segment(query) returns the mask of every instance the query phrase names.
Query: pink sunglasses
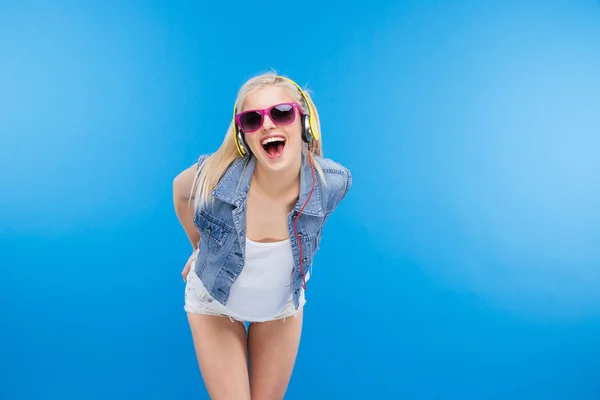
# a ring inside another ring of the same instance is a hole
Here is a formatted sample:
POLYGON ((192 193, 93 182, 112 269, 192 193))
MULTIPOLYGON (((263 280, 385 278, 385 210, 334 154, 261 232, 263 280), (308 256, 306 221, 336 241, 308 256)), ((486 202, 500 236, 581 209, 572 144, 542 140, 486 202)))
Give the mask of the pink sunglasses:
POLYGON ((236 115, 235 119, 237 124, 243 132, 247 134, 259 130, 263 124, 265 115, 269 115, 272 121, 277 125, 288 125, 294 122, 296 117, 296 108, 302 115, 302 108, 296 103, 281 103, 265 109, 259 110, 248 110, 236 115))

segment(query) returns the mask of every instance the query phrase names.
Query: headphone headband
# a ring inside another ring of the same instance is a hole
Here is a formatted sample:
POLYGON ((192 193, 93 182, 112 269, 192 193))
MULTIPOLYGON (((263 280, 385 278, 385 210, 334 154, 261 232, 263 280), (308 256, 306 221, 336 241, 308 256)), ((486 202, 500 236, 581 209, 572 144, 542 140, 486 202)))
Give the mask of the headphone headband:
MULTIPOLYGON (((282 76, 277 76, 276 78, 285 80, 293 84, 299 91, 308 109, 308 115, 305 115, 302 120, 302 128, 303 130, 302 135, 305 142, 309 143, 313 140, 318 140, 319 138, 317 133, 314 128, 315 124, 315 119, 313 110, 307 96, 302 88, 295 82, 289 78, 282 76)), ((232 121, 234 128, 234 141, 239 154, 242 157, 251 152, 247 146, 243 133, 237 125, 235 118, 237 113, 237 102, 235 103, 232 121)))
POLYGON ((290 79, 282 76, 278 76, 278 77, 286 80, 293 84, 299 91, 307 107, 309 116, 309 125, 311 133, 313 139, 319 139, 317 134, 313 128, 315 123, 314 116, 314 112, 312 108, 311 103, 308 98, 304 91, 297 83, 290 79))

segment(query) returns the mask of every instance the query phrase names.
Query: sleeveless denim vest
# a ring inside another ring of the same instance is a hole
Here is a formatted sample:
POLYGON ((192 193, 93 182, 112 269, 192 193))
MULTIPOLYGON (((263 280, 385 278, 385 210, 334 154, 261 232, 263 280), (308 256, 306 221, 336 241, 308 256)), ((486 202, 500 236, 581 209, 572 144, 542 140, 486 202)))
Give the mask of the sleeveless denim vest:
MULTIPOLYGON (((212 198, 202 208, 195 211, 194 222, 200 233, 198 256, 194 268, 210 295, 222 304, 226 305, 232 285, 244 267, 246 235, 246 200, 257 159, 251 157, 237 158, 228 168, 216 186, 211 192, 212 198)), ((309 160, 303 154, 300 175, 300 192, 299 199, 294 208, 288 215, 288 232, 294 258, 294 269, 290 280, 295 308, 299 309, 299 301, 303 280, 299 262, 300 246, 302 246, 302 269, 306 275, 312 272, 313 259, 319 247, 323 227, 327 219, 346 195, 352 183, 352 177, 350 171, 339 164, 329 159, 313 156, 313 163, 318 162, 323 171, 325 182, 321 181, 321 177, 315 169, 315 185, 313 194, 301 214, 296 226, 300 239, 300 244, 294 232, 293 224, 312 188, 312 175, 309 160)), ((207 159, 209 155, 201 155, 198 161, 198 168, 207 159)))

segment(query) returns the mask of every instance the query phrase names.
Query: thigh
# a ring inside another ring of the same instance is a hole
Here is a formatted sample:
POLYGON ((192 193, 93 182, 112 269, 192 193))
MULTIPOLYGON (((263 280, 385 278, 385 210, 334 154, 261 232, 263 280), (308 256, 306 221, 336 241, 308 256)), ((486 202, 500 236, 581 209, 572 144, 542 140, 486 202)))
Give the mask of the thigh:
POLYGON ((296 316, 278 320, 251 324, 249 328, 248 339, 250 366, 250 384, 252 396, 252 400, 283 399, 289 383, 295 362, 300 341, 302 326, 302 309, 300 309, 296 316))
POLYGON ((245 325, 237 321, 233 322, 227 317, 200 314, 188 313, 188 319, 192 334, 194 345, 201 374, 210 397, 214 400, 229 399, 250 399, 250 393, 247 363, 247 341, 245 325))

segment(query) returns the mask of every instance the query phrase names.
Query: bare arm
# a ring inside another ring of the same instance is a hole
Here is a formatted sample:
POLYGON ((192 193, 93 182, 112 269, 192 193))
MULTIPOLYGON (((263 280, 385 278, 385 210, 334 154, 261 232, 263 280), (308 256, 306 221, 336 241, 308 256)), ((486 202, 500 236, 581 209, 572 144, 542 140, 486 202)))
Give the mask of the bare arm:
POLYGON ((196 226, 193 221, 194 215, 194 197, 190 198, 190 193, 195 177, 197 168, 196 163, 179 174, 173 181, 173 201, 176 214, 190 241, 194 250, 197 250, 198 243, 200 236, 196 226))

